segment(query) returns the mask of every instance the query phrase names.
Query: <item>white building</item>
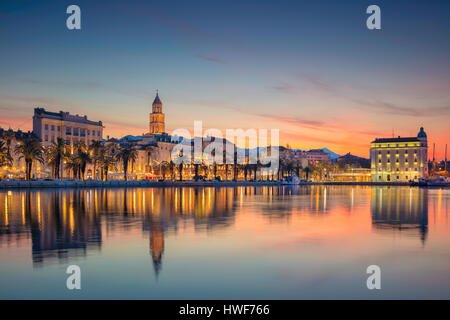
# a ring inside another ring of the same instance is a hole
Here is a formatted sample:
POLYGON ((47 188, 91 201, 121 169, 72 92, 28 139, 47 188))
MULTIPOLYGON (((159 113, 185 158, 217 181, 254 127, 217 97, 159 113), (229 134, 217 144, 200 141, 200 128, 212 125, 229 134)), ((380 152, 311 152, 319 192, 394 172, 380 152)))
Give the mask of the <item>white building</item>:
POLYGON ((381 138, 377 138, 371 142, 370 156, 371 160, 371 174, 373 182, 407 182, 411 180, 417 180, 427 175, 427 136, 422 127, 416 137, 381 138))

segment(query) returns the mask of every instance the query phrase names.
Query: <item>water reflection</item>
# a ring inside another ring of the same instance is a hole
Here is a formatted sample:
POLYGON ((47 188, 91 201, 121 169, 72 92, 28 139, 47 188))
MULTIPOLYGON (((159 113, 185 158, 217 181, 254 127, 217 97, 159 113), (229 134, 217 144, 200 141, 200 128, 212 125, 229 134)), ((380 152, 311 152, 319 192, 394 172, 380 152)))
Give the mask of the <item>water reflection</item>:
POLYGON ((0 244, 26 246, 31 237, 32 266, 38 267, 47 262, 66 260, 100 250, 105 235, 119 232, 130 233, 140 229, 149 237, 149 252, 155 273, 159 274, 163 265, 165 242, 168 235, 177 233, 180 226, 188 223, 192 224, 195 232, 210 232, 227 229, 234 225, 237 213, 244 214, 248 211, 256 212, 270 223, 291 218, 294 215, 323 216, 335 212, 352 215, 354 208, 359 208, 359 214, 366 214, 369 201, 372 215, 372 223, 376 230, 394 230, 401 232, 418 231, 423 242, 426 240, 428 227, 428 199, 426 190, 415 188, 309 186, 311 187, 269 187, 206 188, 105 189, 53 190, 24 190, 0 192, 0 201, 3 205, 0 212, 0 244))
POLYGON ((426 240, 428 231, 428 196, 427 189, 417 188, 394 188, 386 187, 373 188, 371 201, 372 221, 376 230, 383 231, 399 232, 403 231, 405 234, 413 236, 418 233, 424 245, 426 240))

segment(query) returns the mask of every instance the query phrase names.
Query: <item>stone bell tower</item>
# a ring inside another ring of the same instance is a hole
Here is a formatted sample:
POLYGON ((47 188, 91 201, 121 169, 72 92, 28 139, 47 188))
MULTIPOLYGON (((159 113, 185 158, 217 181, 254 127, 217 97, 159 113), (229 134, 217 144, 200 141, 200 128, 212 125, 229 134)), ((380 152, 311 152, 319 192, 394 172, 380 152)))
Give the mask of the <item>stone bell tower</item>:
POLYGON ((152 112, 150 115, 150 125, 149 130, 151 134, 161 134, 165 132, 165 116, 163 112, 162 114, 162 104, 157 91, 157 93, 152 105, 152 112))

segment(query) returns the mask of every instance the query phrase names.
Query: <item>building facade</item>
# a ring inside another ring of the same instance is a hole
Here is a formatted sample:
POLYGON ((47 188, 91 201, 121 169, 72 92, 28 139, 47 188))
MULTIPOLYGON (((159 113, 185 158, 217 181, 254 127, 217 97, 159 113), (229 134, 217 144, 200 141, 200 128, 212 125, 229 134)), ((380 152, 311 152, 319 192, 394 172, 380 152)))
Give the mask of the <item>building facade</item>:
POLYGON ((37 137, 41 139, 44 147, 50 146, 52 142, 56 142, 58 137, 63 139, 68 146, 72 146, 79 141, 83 141, 87 147, 94 141, 101 141, 103 136, 103 126, 102 121, 94 121, 88 120, 87 116, 71 115, 70 113, 61 111, 57 113, 47 111, 43 108, 34 108, 33 125, 33 132, 37 137))
POLYGON ((422 126, 417 136, 418 137, 379 138, 371 142, 370 156, 371 162, 371 172, 372 182, 407 182, 411 180, 417 181, 420 178, 426 177, 427 173, 427 136, 422 126))

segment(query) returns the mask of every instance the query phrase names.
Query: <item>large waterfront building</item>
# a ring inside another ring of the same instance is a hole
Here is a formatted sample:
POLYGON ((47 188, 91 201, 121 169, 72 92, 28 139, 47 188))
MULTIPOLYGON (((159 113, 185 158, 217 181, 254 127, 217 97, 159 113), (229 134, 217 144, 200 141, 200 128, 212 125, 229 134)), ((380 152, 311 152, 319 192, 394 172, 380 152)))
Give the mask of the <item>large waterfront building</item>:
POLYGON ((43 108, 34 108, 33 125, 33 133, 42 140, 43 146, 47 146, 56 141, 58 137, 63 139, 68 146, 72 146, 79 141, 83 142, 88 146, 94 141, 102 141, 103 127, 102 121, 94 121, 88 120, 87 116, 72 115, 68 112, 58 111, 60 112, 51 112, 47 111, 43 108))
POLYGON ((371 142, 370 156, 371 160, 371 174, 373 182, 407 182, 411 180, 417 180, 427 175, 427 136, 422 126, 417 136, 418 137, 379 138, 371 142))

